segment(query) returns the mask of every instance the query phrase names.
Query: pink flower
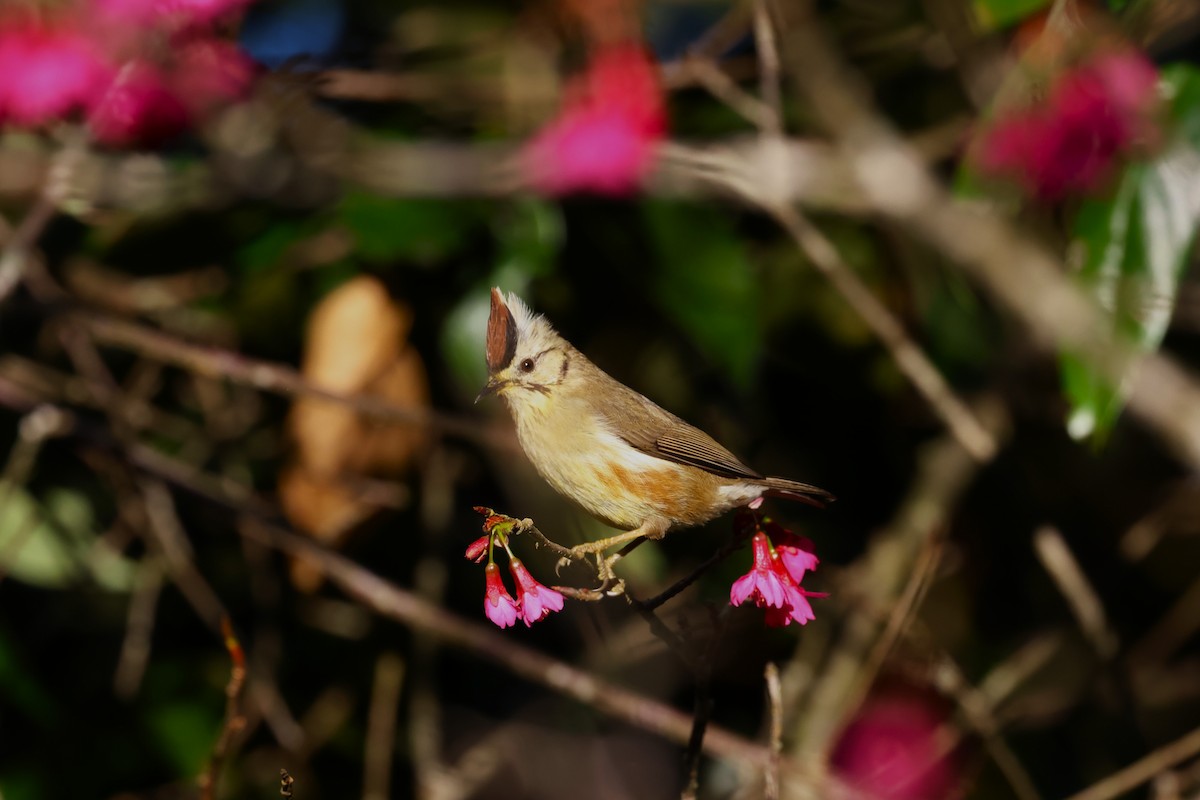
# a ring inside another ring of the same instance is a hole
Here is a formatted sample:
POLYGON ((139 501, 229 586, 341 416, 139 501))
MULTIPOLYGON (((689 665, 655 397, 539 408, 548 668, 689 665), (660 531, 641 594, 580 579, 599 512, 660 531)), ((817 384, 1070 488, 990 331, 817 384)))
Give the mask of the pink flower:
POLYGON ((133 61, 126 64, 119 75, 89 116, 88 122, 94 138, 101 143, 121 146, 162 143, 184 132, 193 122, 192 115, 184 103, 167 84, 162 73, 155 65, 142 61, 133 61))
POLYGON ((666 129, 665 106, 655 67, 638 44, 627 43, 609 46, 596 55, 586 71, 568 86, 561 113, 534 137, 522 153, 522 163, 530 184, 539 191, 555 195, 585 190, 614 196, 635 190, 653 163, 654 152, 666 129))
POLYGON ((476 540, 469 545, 465 552, 465 557, 475 563, 481 563, 487 552, 491 538, 490 535, 486 535, 476 540))
POLYGON ((62 118, 74 111, 88 107, 102 91, 113 70, 94 43, 74 30, 22 23, 0 26, 0 119, 8 119, 20 125, 38 125, 62 118))
POLYGON ((868 796, 893 800, 947 800, 961 795, 958 754, 945 750, 943 731, 949 717, 945 703, 927 691, 905 686, 893 686, 873 693, 839 737, 830 759, 833 770, 843 779, 868 796))
POLYGON ((768 521, 767 526, 776 529, 776 535, 786 540, 781 549, 786 549, 794 566, 790 569, 785 563, 782 555, 763 531, 759 530, 751 540, 754 559, 753 567, 748 573, 735 581, 731 588, 730 601, 732 605, 739 606, 752 598, 758 607, 765 609, 764 623, 771 627, 787 626, 794 622, 803 625, 816 618, 807 597, 826 595, 805 590, 798 585, 798 577, 802 577, 805 570, 815 567, 817 559, 800 546, 806 540, 768 521))
POLYGON ((1139 146, 1149 144, 1158 136, 1153 116, 1158 104, 1155 68, 1138 52, 1105 53, 1061 76, 1051 87, 1044 104, 999 118, 985 135, 977 159, 983 171, 1014 178, 1031 194, 1047 202, 1101 189, 1119 160, 1139 146))
POLYGON ((785 590, 784 579, 776 568, 776 559, 771 549, 771 542, 761 530, 752 539, 753 557, 754 561, 752 569, 745 575, 735 581, 731 588, 730 601, 733 606, 739 606, 747 600, 753 598, 759 607, 773 607, 782 609, 787 607, 787 594, 785 590))
POLYGON ((561 611, 564 604, 564 598, 562 594, 536 581, 518 558, 511 558, 509 567, 517 585, 517 596, 521 614, 527 627, 554 612, 561 611))
POLYGON ((764 522, 764 528, 769 534, 780 562, 791 579, 799 586, 805 573, 815 569, 820 562, 812 551, 812 541, 785 529, 781 526, 768 520, 764 522))
POLYGON ((498 566, 494 562, 488 564, 485 569, 485 581, 486 591, 484 608, 485 614, 493 623, 502 628, 506 628, 515 624, 520 609, 518 603, 508 592, 502 581, 498 566))

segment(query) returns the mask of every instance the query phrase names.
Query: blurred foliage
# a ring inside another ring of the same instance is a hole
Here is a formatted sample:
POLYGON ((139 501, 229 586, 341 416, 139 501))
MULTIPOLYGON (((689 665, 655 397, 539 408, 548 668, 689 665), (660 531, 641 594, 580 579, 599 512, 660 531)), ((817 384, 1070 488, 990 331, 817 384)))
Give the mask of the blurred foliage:
MULTIPOLYGON (((1157 349, 1168 329, 1180 282, 1190 262, 1196 229, 1200 222, 1200 193, 1195 188, 1200 177, 1200 71, 1188 65, 1177 65, 1163 73, 1164 93, 1170 99, 1173 139, 1165 145, 1161 154, 1148 163, 1135 162, 1127 166, 1111 197, 1086 201, 1075 216, 1073 235, 1082 254, 1079 278, 1110 316, 1116 329, 1142 350, 1157 349)), ((1122 389, 1112 386, 1077 358, 1067 354, 1063 360, 1064 385, 1072 406, 1067 426, 1075 438, 1094 436, 1102 442, 1111 430, 1122 405, 1122 389)))
MULTIPOLYGON (((110 295, 17 290, 0 309, 0 444, 21 448, 22 388, 73 411, 76 429, 45 444, 28 480, 0 479, 0 797, 189 797, 220 732, 229 664, 219 636, 194 610, 200 590, 189 577, 167 573, 161 593, 147 598, 145 569, 166 569, 145 525, 142 446, 187 466, 168 479, 188 561, 230 615, 248 650, 260 706, 229 765, 221 797, 277 797, 280 766, 297 776, 296 798, 360 796, 375 671, 381 653, 402 653, 405 673, 390 771, 393 797, 415 797, 429 741, 448 762, 500 730, 496 773, 474 797, 676 797, 680 749, 377 617, 329 587, 297 590, 286 559, 238 536, 238 523, 258 515, 217 498, 231 488, 277 504, 281 473, 297 454, 289 399, 176 368, 130 348, 94 343, 99 370, 70 342, 70 314, 115 315, 199 344, 219 359, 267 359, 299 370, 312 311, 339 286, 368 275, 413 316, 405 341, 429 379, 427 405, 473 433, 438 434, 404 469, 364 468, 350 477, 373 509, 338 541, 354 561, 468 619, 481 620, 482 572, 461 553, 479 535, 476 503, 532 518, 566 545, 600 535, 600 527, 555 497, 513 448, 507 413, 494 399, 471 404, 486 378, 482 350, 490 286, 517 292, 608 372, 710 432, 756 468, 828 486, 840 499, 828 512, 774 504, 771 511, 815 541, 823 563, 812 577, 817 620, 801 630, 765 630, 755 612, 725 614, 730 582, 749 566, 743 550, 718 566, 663 617, 708 646, 713 721, 753 739, 763 730, 762 665, 774 660, 795 676, 820 676, 863 588, 853 584, 876 537, 889 530, 944 427, 858 316, 769 219, 728 202, 653 198, 441 198, 384 196, 348 183, 319 204, 231 198, 174 214, 96 211, 52 223, 39 241, 46 274, 59 287, 71 271, 118 283, 110 295), (161 284, 214 267, 221 282, 161 284), (141 646, 146 660, 138 673, 126 648, 141 646)), ((942 258, 874 220, 815 215, 813 221, 961 393, 1004 405, 1012 437, 946 516, 942 561, 886 671, 929 677, 945 653, 978 685, 1023 648, 1050 639, 1054 649, 996 709, 1006 741, 1046 798, 1070 794, 1195 726, 1200 710, 1195 630, 1174 641, 1159 628, 1193 588, 1200 549, 1195 503, 1166 503, 1196 480, 1135 420, 1119 417, 1120 394, 1071 359, 1041 353, 942 258), (1094 652, 1029 544, 1032 531, 1048 523, 1062 530, 1106 610, 1121 653, 1109 660, 1094 652), (1079 447, 1063 426, 1064 408, 1105 438, 1104 448, 1079 447), (1160 647, 1151 674, 1128 654, 1160 647), (1137 529, 1153 539, 1141 557, 1126 550, 1137 529)), ((325 98, 319 108, 384 139, 479 141, 525 135, 547 107, 541 72, 525 98, 496 53, 509 47, 538 68, 577 61, 580 36, 559 10, 520 4, 294 0, 255 5, 239 38, 262 62, 297 71, 303 92, 316 92, 315 64, 408 75, 420 91, 385 103, 325 98)), ((1177 167, 1200 147, 1200 83, 1192 65, 1165 69, 1176 141, 1153 162, 1129 164, 1112 195, 1041 214, 960 168, 956 152, 937 161, 975 200, 1003 205, 1047 241, 1078 248, 1081 280, 1139 347, 1200 365, 1200 337, 1182 298, 1195 290, 1194 215, 1180 212, 1197 174, 1177 167)), ((832 30, 903 130, 920 133, 971 113, 961 75, 921 3, 831 0, 820 5, 832 30)), ((697 679, 619 602, 575 605, 535 627, 504 632, 524 644, 691 711, 697 679)), ((645 546, 619 567, 634 592, 646 597, 683 576, 729 539, 727 519, 645 546)), ((662 59, 681 55, 730 7, 703 2, 647 4, 649 42, 662 59)), ((686 140, 746 136, 754 126, 700 87, 670 93, 673 136, 686 140)), ((972 0, 966 7, 994 45, 1049 3, 1037 0, 972 0)), ((969 797, 1011 797, 1009 783, 970 733, 964 745, 969 797)), ((744 29, 721 54, 742 91, 757 92, 752 36, 744 29)), ((709 759, 701 769, 701 797, 736 797, 745 775, 709 759)), ((808 112, 785 84, 783 113, 790 132, 813 137, 808 112)), ((3 235, 18 225, 35 198, 5 195, 3 235)), ((195 140, 166 153, 173 164, 199 164, 211 155, 195 140)), ((517 540, 532 571, 549 582, 555 559, 517 540)), ((349 447, 357 456, 379 432, 366 424, 349 447)), ((811 701, 784 709, 798 730, 811 701)))

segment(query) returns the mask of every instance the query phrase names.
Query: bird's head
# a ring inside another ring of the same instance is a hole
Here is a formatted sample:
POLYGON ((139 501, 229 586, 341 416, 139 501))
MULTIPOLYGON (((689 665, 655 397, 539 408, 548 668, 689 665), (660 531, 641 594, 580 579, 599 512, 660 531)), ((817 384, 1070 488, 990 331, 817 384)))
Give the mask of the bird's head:
POLYGON ((489 375, 488 382, 476 400, 493 393, 505 397, 511 407, 545 404, 570 373, 572 348, 542 316, 533 314, 513 292, 505 295, 496 287, 491 293, 491 306, 486 339, 486 359, 489 375))

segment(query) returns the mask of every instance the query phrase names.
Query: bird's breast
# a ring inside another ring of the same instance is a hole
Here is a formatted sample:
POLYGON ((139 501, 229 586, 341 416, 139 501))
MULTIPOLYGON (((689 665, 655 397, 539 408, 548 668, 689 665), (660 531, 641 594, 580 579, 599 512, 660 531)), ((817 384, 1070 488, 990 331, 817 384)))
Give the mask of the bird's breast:
POLYGON ((518 436, 526 453, 540 474, 558 491, 577 503, 590 513, 617 528, 631 530, 656 517, 668 519, 672 526, 698 524, 726 509, 714 509, 721 480, 701 470, 667 461, 636 450, 595 418, 581 413, 559 414, 515 414, 518 436))

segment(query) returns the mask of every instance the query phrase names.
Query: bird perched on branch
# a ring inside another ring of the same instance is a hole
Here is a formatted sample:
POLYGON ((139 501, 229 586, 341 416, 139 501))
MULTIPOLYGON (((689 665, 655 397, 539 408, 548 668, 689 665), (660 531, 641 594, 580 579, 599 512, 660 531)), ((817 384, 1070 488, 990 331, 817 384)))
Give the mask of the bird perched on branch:
POLYGON ((520 444, 542 478, 594 516, 625 533, 576 547, 576 554, 597 553, 640 537, 659 539, 672 529, 695 526, 765 496, 787 498, 820 507, 834 499, 829 492, 808 484, 777 477, 764 476, 750 468, 712 438, 606 374, 557 333, 544 317, 533 314, 516 295, 492 288, 485 354, 490 377, 479 398, 495 393, 505 398, 512 414, 520 444))

